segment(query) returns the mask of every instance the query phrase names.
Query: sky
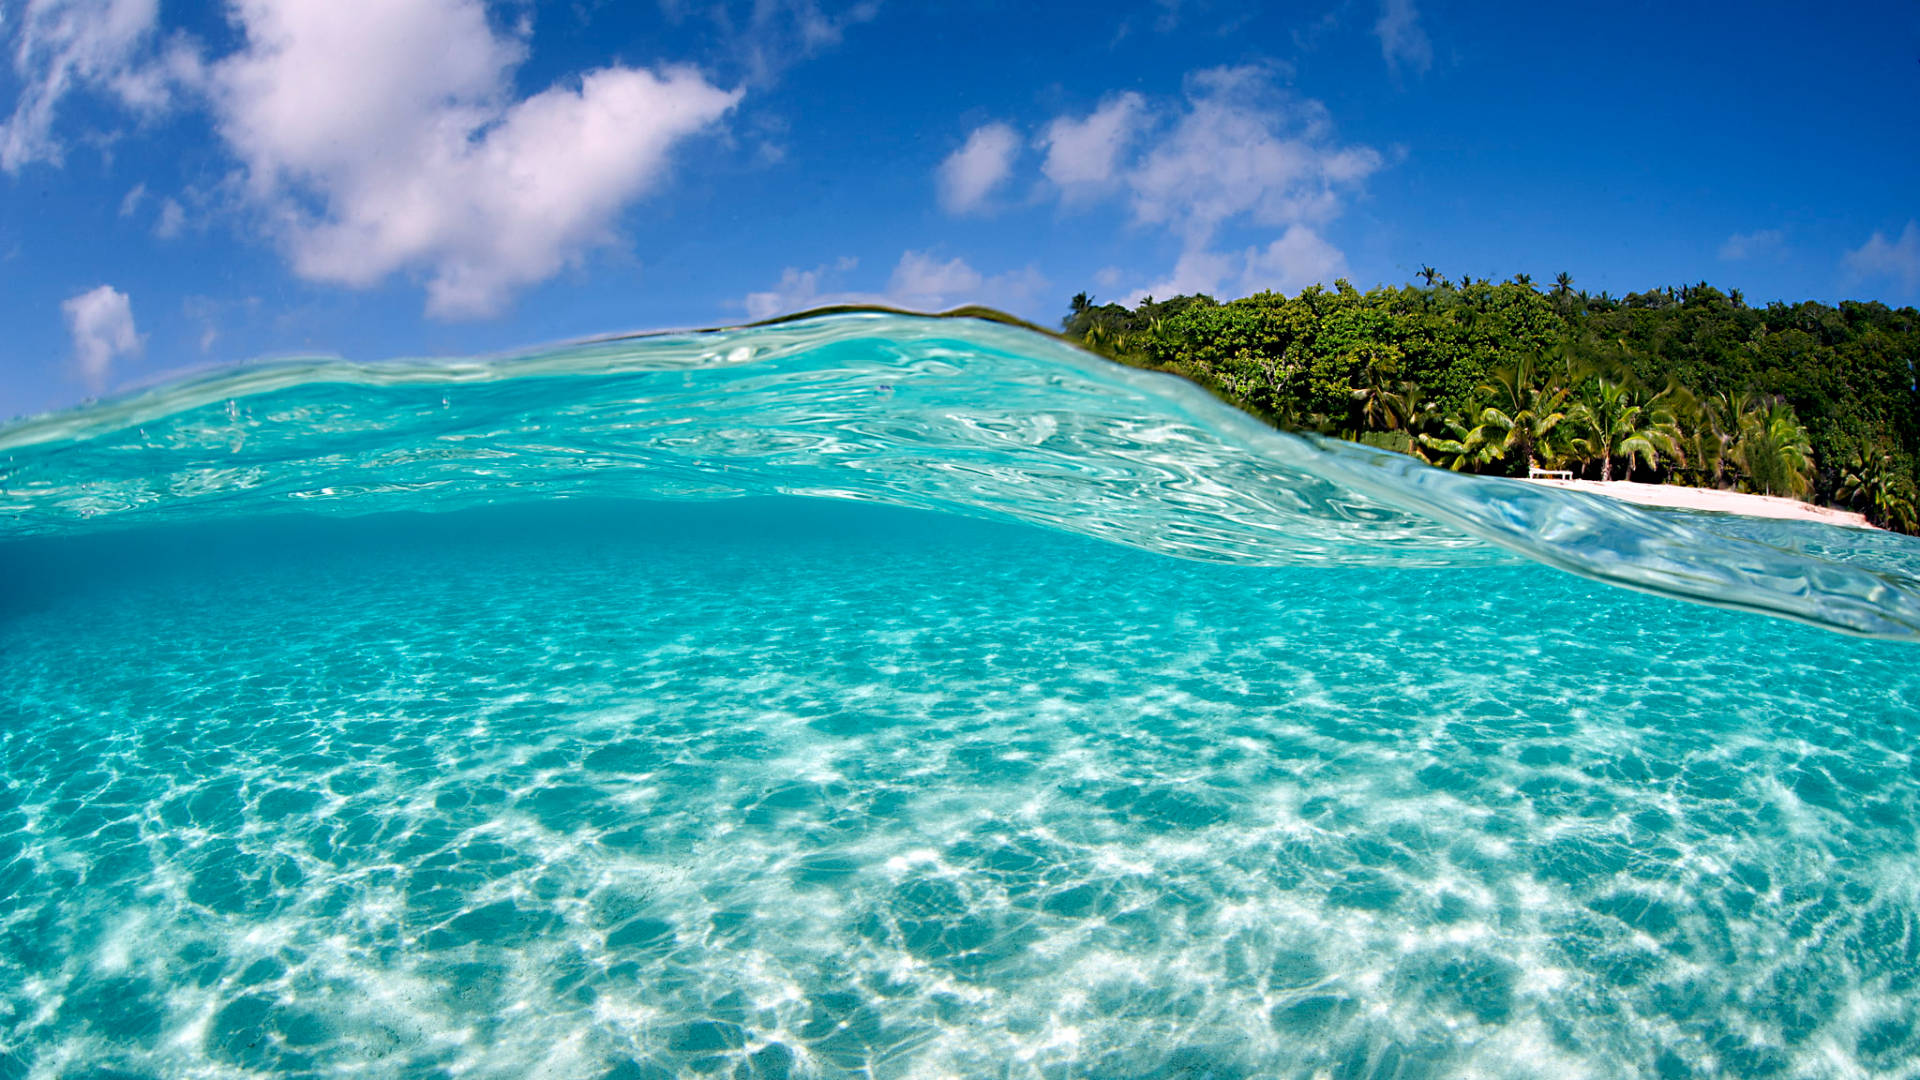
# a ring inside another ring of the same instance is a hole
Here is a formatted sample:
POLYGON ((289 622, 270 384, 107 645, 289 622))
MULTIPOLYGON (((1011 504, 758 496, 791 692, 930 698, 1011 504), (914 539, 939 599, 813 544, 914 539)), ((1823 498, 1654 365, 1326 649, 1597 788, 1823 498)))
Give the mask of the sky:
POLYGON ((1920 302, 1920 4, 1447 4, 1434 0, 1148 0, 1140 5, 876 0, 0 0, 0 417, 34 414, 148 385, 178 372, 266 357, 331 354, 357 360, 491 354, 618 331, 734 324, 827 303, 880 301, 927 311, 980 302, 1053 326, 1078 291, 1118 302, 1201 290, 1221 298, 1347 279, 1359 287, 1406 283, 1425 264, 1452 278, 1573 275, 1577 288, 1616 293, 1709 280, 1750 300, 1920 302))

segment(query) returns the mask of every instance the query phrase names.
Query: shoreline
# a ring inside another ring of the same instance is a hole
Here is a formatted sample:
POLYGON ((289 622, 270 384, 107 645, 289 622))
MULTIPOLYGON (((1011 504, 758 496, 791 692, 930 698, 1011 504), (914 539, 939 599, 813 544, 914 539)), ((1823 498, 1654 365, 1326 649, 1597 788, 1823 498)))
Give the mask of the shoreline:
POLYGON ((1739 514, 1753 517, 1808 521, 1853 528, 1878 529, 1860 513, 1812 504, 1789 498, 1667 484, 1650 484, 1627 481, 1599 481, 1526 478, 1521 482, 1589 493, 1646 506, 1739 514))

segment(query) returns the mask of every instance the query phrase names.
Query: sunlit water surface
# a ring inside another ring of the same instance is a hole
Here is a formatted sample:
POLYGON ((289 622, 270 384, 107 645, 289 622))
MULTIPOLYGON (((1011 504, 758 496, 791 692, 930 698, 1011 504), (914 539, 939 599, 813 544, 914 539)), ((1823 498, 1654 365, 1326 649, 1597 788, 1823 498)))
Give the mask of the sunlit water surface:
POLYGON ((1883 534, 1654 513, 1406 467, 1405 459, 1261 432, 1199 394, 1001 331, 861 320, 803 325, 760 359, 698 336, 538 368, 269 370, 0 429, 0 1077, 784 1077, 1920 1077, 1920 649, 1896 638, 1913 631, 1920 544, 1883 534))

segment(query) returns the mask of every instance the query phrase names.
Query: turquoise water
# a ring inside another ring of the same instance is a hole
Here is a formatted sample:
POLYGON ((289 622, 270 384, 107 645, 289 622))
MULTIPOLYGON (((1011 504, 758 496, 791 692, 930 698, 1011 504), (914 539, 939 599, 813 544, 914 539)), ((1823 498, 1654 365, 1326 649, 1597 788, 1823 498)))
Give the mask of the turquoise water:
POLYGON ((1920 1075, 1919 665, 1911 637, 1920 544, 1883 534, 1653 512, 1407 467, 1387 456, 1264 432, 1180 384, 1087 361, 1040 337, 982 324, 860 316, 757 331, 615 342, 462 365, 285 364, 181 384, 0 431, 0 1077, 130 1076, 1897 1077, 1920 1075))

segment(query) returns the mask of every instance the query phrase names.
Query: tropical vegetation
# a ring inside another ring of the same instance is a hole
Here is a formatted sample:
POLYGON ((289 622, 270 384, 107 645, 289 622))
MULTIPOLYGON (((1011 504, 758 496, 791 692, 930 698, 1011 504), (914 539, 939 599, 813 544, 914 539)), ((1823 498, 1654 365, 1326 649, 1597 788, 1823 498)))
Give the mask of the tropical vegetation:
POLYGON ((1564 272, 1543 292, 1524 274, 1497 283, 1489 278, 1453 280, 1426 266, 1417 284, 1360 291, 1344 280, 1291 295, 1267 292, 1223 303, 1203 294, 1142 301, 1132 307, 1075 296, 1063 325, 1067 335, 1116 360, 1185 374, 1247 410, 1289 427, 1312 429, 1411 454, 1445 468, 1524 477, 1532 469, 1566 470, 1579 477, 1678 483, 1792 497, 1858 509, 1878 524, 1910 532, 1920 530, 1920 376, 1920 311, 1874 303, 1748 305, 1738 290, 1724 292, 1704 283, 1616 297, 1577 290, 1564 272))

